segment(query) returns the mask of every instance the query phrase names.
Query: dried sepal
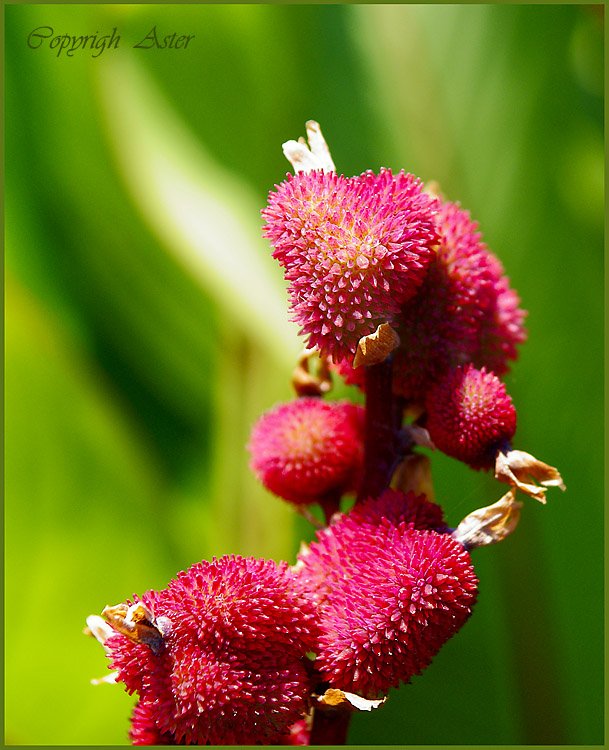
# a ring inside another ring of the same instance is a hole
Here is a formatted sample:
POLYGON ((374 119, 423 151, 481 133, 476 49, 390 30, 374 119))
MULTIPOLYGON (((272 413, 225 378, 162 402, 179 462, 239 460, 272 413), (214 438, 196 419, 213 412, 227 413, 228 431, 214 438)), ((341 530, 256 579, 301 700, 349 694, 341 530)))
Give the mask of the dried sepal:
POLYGON ((97 615, 92 615, 86 618, 87 627, 83 631, 84 635, 95 637, 98 642, 105 648, 105 644, 108 639, 115 634, 115 630, 101 617, 97 615))
POLYGON ((530 454, 519 450, 510 450, 506 453, 498 452, 495 464, 495 476, 498 480, 509 484, 526 494, 544 504, 546 503, 545 495, 547 488, 555 486, 564 491, 566 487, 558 470, 551 466, 537 459, 530 454))
POLYGON ((375 709, 387 701, 386 697, 379 699, 371 700, 357 694, 333 688, 329 688, 324 694, 317 697, 317 701, 319 705, 335 708, 339 707, 353 709, 361 711, 370 711, 375 709))
POLYGON ((391 485, 393 489, 400 490, 404 492, 412 491, 417 495, 423 494, 429 501, 433 502, 435 497, 433 485, 430 460, 427 456, 420 454, 413 453, 405 457, 398 467, 394 475, 391 485))
POLYGON ((117 670, 116 670, 100 678, 92 678, 89 683, 93 685, 110 684, 117 684, 117 679, 119 674, 117 670))
POLYGON ((332 378, 328 358, 320 354, 318 350, 314 349, 305 348, 298 357, 297 364, 293 371, 292 378, 292 385, 298 397, 309 396, 320 396, 328 393, 332 388, 332 378), (314 357, 317 361, 317 372, 314 374, 310 372, 311 361, 314 357))
POLYGON ((387 323, 381 323, 373 333, 363 337, 359 340, 352 365, 355 368, 362 366, 369 366, 381 363, 399 346, 400 340, 396 331, 387 323))
POLYGON ((378 708, 386 702, 387 698, 386 696, 380 699, 368 699, 356 694, 348 692, 343 692, 344 695, 347 700, 356 710, 363 711, 371 711, 378 708))
POLYGON ((522 504, 515 500, 516 491, 513 487, 496 503, 476 510, 466 516, 452 533, 453 538, 465 546, 468 550, 500 542, 514 531, 519 521, 522 504))
POLYGON ((102 615, 114 630, 135 642, 147 645, 155 654, 159 652, 163 644, 164 638, 171 628, 171 624, 167 618, 160 618, 157 622, 148 608, 141 602, 137 602, 129 606, 124 603, 112 606, 106 606, 102 612, 102 615))
POLYGON ((415 445, 423 446, 435 451, 435 446, 427 429, 415 424, 409 424, 404 427, 404 431, 415 445))
POLYGON ((309 172, 315 170, 320 170, 331 173, 336 171, 329 149, 319 125, 316 121, 310 120, 305 123, 308 143, 301 137, 297 140, 290 140, 282 144, 284 154, 293 167, 295 172, 309 172))

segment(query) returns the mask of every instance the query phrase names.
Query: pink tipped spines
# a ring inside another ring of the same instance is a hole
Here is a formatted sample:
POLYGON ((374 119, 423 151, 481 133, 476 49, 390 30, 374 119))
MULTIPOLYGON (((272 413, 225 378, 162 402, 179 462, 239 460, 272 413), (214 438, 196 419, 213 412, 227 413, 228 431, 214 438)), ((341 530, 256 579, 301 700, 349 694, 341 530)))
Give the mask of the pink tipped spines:
POLYGON ((347 402, 325 402, 315 397, 302 397, 294 401, 279 405, 262 416, 253 429, 249 445, 252 468, 264 486, 279 497, 299 505, 314 503, 330 493, 337 496, 355 489, 359 480, 363 459, 363 429, 364 413, 363 408, 347 402))
POLYGON ((293 318, 300 326, 310 348, 315 347, 336 361, 354 355, 359 339, 373 333, 379 325, 394 319, 401 305, 414 294, 422 281, 437 241, 434 219, 436 200, 423 192, 421 181, 409 174, 381 170, 379 174, 368 172, 350 179, 332 172, 312 171, 290 175, 269 196, 268 207, 261 212, 266 222, 264 233, 274 247, 273 255, 280 263, 289 282, 289 297, 293 318))
POLYGON ((508 443, 515 433, 517 420, 516 411, 504 385, 494 373, 476 369, 471 364, 453 369, 431 389, 426 400, 428 418, 426 426, 436 447, 448 455, 464 462, 476 469, 490 469, 494 464, 497 451, 508 443))
POLYGON ((373 699, 419 673, 428 665, 445 641, 458 631, 469 616, 477 594, 477 582, 468 552, 448 534, 426 527, 428 521, 434 528, 442 517, 432 507, 425 509, 426 501, 413 495, 389 492, 377 500, 369 500, 318 534, 318 539, 300 557, 298 572, 317 609, 321 628, 315 665, 330 686, 373 699))

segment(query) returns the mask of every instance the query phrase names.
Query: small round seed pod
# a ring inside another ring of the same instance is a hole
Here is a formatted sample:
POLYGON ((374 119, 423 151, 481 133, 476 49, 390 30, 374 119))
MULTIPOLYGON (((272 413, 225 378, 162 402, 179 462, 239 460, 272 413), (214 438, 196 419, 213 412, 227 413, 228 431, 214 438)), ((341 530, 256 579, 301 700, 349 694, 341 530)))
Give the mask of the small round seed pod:
POLYGON ((347 401, 325 402, 315 397, 303 397, 280 405, 263 415, 254 426, 249 445, 252 469, 267 489, 282 498, 298 505, 305 505, 317 502, 329 494, 337 496, 355 489, 360 476, 363 459, 363 435, 364 409, 347 401))
POLYGON ((497 451, 508 444, 515 432, 517 419, 516 411, 504 385, 495 374, 483 368, 479 370, 470 364, 456 368, 443 377, 429 392, 426 399, 427 417, 426 427, 435 446, 448 455, 460 460, 476 469, 489 469, 494 465, 497 451))

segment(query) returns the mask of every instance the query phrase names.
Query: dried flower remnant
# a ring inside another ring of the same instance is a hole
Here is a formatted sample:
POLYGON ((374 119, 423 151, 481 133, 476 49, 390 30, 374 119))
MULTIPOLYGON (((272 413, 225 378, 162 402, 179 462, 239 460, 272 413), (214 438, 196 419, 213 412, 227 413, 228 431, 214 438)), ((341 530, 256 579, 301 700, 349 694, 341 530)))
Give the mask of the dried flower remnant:
POLYGON ((309 590, 318 609, 322 633, 317 644, 316 667, 331 687, 374 699, 423 670, 430 662, 446 640, 456 633, 469 616, 477 596, 477 581, 469 556, 464 547, 447 533, 416 527, 415 523, 396 519, 409 516, 409 505, 416 503, 415 517, 421 512, 421 501, 410 495, 391 492, 380 499, 367 501, 317 535, 317 539, 299 559, 298 571, 305 590, 309 590), (403 511, 396 511, 396 495, 401 501, 403 511))
POLYGON ((499 481, 506 482, 522 492, 544 504, 546 501, 545 494, 548 487, 557 487, 564 491, 566 487, 559 471, 555 468, 541 461, 530 454, 519 450, 507 450, 506 452, 500 451, 497 455, 495 463, 495 476, 499 481))
POLYGON ((102 612, 108 623, 115 631, 124 635, 134 642, 147 645, 156 654, 161 650, 164 637, 171 628, 171 623, 165 618, 160 618, 156 621, 149 609, 142 602, 138 601, 130 606, 124 603, 113 606, 106 606, 102 612))
POLYGON ((291 139, 282 145, 284 154, 293 167, 296 173, 317 170, 332 172, 336 171, 328 146, 317 122, 310 120, 306 122, 306 129, 308 141, 308 146, 305 139, 301 137, 296 141, 291 139))
POLYGON ((460 542, 469 550, 479 547, 500 542, 513 533, 519 522, 522 503, 515 500, 515 489, 511 489, 500 500, 493 504, 476 510, 466 516, 452 533, 453 538, 460 542))
POLYGON ((317 351, 305 348, 298 358, 297 364, 292 373, 292 385, 297 396, 321 396, 329 392, 332 388, 332 376, 327 358, 320 356, 317 351), (317 360, 317 372, 310 372, 311 362, 313 359, 317 360))
POLYGON ((230 556, 207 562, 198 563, 172 580, 165 590, 148 592, 132 606, 144 606, 158 624, 161 617, 167 625, 161 647, 154 650, 147 643, 135 640, 119 631, 106 638, 104 645, 113 668, 129 693, 138 693, 139 700, 133 715, 132 738, 135 744, 145 744, 150 740, 175 744, 274 744, 305 714, 312 685, 306 656, 315 642, 316 627, 312 606, 295 588, 293 575, 285 564, 278 565, 272 561, 230 556))
POLYGON ((302 397, 294 401, 279 405, 262 416, 253 428, 249 445, 252 468, 264 486, 278 496, 298 505, 303 505, 318 502, 329 494, 337 497, 356 488, 363 460, 363 409, 349 402, 325 402, 315 397, 302 397))
POLYGON ((431 503, 435 503, 435 494, 433 485, 430 460, 427 456, 416 453, 411 453, 404 458, 395 471, 392 481, 392 486, 395 490, 399 490, 406 493, 412 491, 416 495, 424 495, 431 503))
POLYGON ((394 329, 387 323, 380 324, 375 332, 362 338, 358 343, 357 348, 353 362, 353 367, 369 366, 383 362, 398 347, 400 342, 399 337, 394 329))

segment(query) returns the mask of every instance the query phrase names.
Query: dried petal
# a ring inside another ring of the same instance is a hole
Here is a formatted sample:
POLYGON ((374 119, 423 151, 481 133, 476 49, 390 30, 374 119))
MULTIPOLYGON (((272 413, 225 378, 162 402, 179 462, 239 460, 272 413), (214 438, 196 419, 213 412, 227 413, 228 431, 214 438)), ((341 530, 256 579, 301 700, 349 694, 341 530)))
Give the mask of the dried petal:
POLYGON ((282 145, 284 154, 293 167, 296 173, 301 172, 307 172, 318 169, 328 172, 336 171, 328 146, 317 122, 310 120, 305 123, 309 146, 302 137, 298 141, 290 140, 282 145))
POLYGON ((343 706, 349 706, 361 711, 370 711, 377 708, 386 702, 386 697, 379 699, 371 700, 357 694, 333 688, 329 688, 325 693, 317 698, 319 704, 332 707, 343 706))
POLYGON ((356 352, 353 362, 353 367, 368 366, 378 364, 386 360, 389 355, 399 346, 400 340, 398 335, 394 329, 387 323, 381 323, 372 334, 362 337, 358 343, 356 352))
POLYGON ((430 461, 428 457, 420 454, 411 454, 406 457, 398 467, 392 481, 392 487, 405 493, 411 491, 417 495, 425 495, 429 501, 434 502, 435 495, 434 493, 430 461))
POLYGON ((107 639, 114 635, 115 631, 110 626, 103 618, 97 615, 92 615, 86 618, 87 627, 83 630, 84 634, 95 637, 102 646, 105 646, 107 639))
POLYGON ((566 487, 558 470, 551 466, 537 459, 530 454, 519 450, 511 450, 506 453, 498 452, 495 464, 495 477, 500 481, 510 484, 526 494, 542 503, 546 503, 546 488, 555 486, 564 491, 566 487), (534 482, 539 482, 540 486, 534 482))
POLYGON ((463 519, 452 534, 453 538, 462 543, 468 550, 478 547, 500 542, 514 531, 519 521, 522 503, 515 501, 515 490, 511 489, 498 501, 491 505, 475 510, 463 519))
POLYGON ((358 710, 363 711, 370 711, 376 709, 386 702, 387 698, 386 696, 380 699, 373 700, 364 698, 365 697, 349 692, 343 692, 344 696, 351 705, 358 710))
POLYGON ((163 643, 163 635, 157 627, 152 614, 148 608, 139 601, 129 606, 124 603, 113 606, 106 606, 102 612, 103 616, 115 631, 124 635, 136 643, 144 644, 150 647, 153 653, 158 653, 163 643))
POLYGON ((90 680, 91 685, 112 684, 116 684, 118 676, 118 671, 114 671, 100 678, 94 678, 90 680))
POLYGON ((297 363, 292 375, 292 384, 297 396, 320 396, 328 393, 332 388, 332 378, 329 366, 328 359, 320 354, 317 350, 305 348, 298 358, 297 363), (317 359, 318 369, 317 374, 312 374, 309 369, 310 363, 313 358, 317 359))

